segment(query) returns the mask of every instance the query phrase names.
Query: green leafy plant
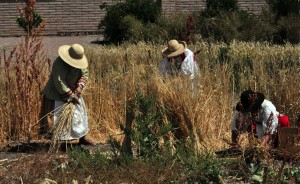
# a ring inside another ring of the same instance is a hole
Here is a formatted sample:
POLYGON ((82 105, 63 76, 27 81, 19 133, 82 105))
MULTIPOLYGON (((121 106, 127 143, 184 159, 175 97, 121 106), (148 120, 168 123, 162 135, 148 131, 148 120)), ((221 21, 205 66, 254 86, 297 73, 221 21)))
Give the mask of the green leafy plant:
POLYGON ((220 177, 226 176, 226 171, 225 173, 224 167, 228 164, 226 161, 217 159, 214 155, 207 151, 202 150, 204 151, 197 153, 193 153, 194 155, 185 154, 185 157, 184 155, 180 155, 183 160, 184 168, 185 168, 184 172, 186 175, 187 181, 190 182, 209 183, 219 183, 220 181, 220 177))
POLYGON ((126 16, 122 18, 120 25, 119 26, 123 33, 124 31, 124 35, 123 39, 130 41, 134 41, 132 42, 139 41, 143 41, 144 36, 143 35, 144 30, 144 26, 142 22, 138 20, 134 17, 130 15, 126 15, 126 16))
POLYGON ((109 156, 104 153, 102 153, 98 150, 97 152, 97 150, 93 153, 90 152, 79 147, 75 147, 67 150, 67 153, 71 159, 71 164, 72 164, 79 167, 83 169, 98 168, 102 166, 107 166, 109 163, 109 156))
POLYGON ((141 156, 148 157, 154 156, 158 153, 159 149, 159 139, 165 135, 169 130, 170 132, 171 127, 162 123, 163 111, 159 109, 156 103, 156 99, 152 96, 147 96, 138 91, 136 97, 136 102, 133 111, 136 124, 132 134, 133 140, 137 145, 141 156))
POLYGON ((279 18, 284 16, 285 17, 292 14, 297 14, 299 15, 300 2, 297 0, 266 0, 266 1, 270 6, 271 10, 275 13, 276 17, 276 20, 279 20, 279 18))
POLYGON ((235 11, 238 10, 238 1, 236 0, 225 0, 221 1, 217 0, 208 0, 206 4, 206 9, 205 14, 211 17, 215 16, 223 12, 235 11))
POLYGON ((250 173, 252 182, 259 183, 263 182, 264 171, 262 167, 261 168, 260 164, 257 164, 251 163, 249 166, 250 173))
POLYGON ((274 41, 276 42, 274 43, 284 43, 286 42, 299 43, 300 39, 299 30, 298 32, 300 25, 299 21, 300 15, 299 10, 300 6, 300 2, 297 0, 266 0, 266 1, 269 5, 272 12, 275 16, 274 18, 275 22, 278 27, 276 32, 274 36, 275 37, 274 41))
POLYGON ((284 176, 285 176, 289 178, 290 177, 294 177, 296 181, 296 183, 300 182, 300 167, 291 167, 293 168, 288 168, 284 169, 284 173, 283 171, 284 176))
POLYGON ((22 29, 26 32, 30 32, 33 29, 35 29, 39 27, 43 21, 42 17, 35 11, 32 14, 32 21, 28 21, 25 17, 19 16, 17 18, 17 20, 16 20, 19 26, 19 27, 24 28, 22 29))
MULTIPOLYGON (((106 39, 113 42, 120 42, 126 40, 126 33, 128 37, 128 31, 131 25, 125 24, 129 22, 128 18, 123 19, 124 17, 129 15, 137 20, 142 22, 143 24, 152 23, 156 22, 156 21, 160 15, 161 8, 160 5, 160 1, 146 0, 126 0, 121 2, 121 1, 117 2, 112 5, 108 5, 105 3, 100 6, 101 9, 105 9, 107 13, 100 23, 98 27, 106 39), (130 26, 127 28, 123 26, 130 26)), ((132 17, 131 21, 135 20, 132 17)))
POLYGON ((188 15, 185 14, 181 12, 177 12, 167 16, 161 16, 156 23, 165 33, 163 39, 163 40, 176 39, 189 41, 185 39, 189 36, 187 35, 188 29, 187 31, 188 15))

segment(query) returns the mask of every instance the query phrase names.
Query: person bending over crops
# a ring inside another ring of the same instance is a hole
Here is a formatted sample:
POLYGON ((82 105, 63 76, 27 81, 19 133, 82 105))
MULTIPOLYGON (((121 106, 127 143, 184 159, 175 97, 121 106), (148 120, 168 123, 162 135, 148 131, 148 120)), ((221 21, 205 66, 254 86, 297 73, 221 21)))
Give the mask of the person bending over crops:
POLYGON ((93 145, 95 144, 94 140, 88 136, 88 119, 87 112, 83 98, 81 94, 87 83, 88 79, 88 61, 84 53, 84 48, 78 44, 71 45, 63 45, 58 48, 58 56, 53 64, 51 74, 43 92, 43 99, 41 113, 42 121, 41 119, 40 134, 46 134, 53 130, 58 124, 63 117, 60 116, 67 116, 62 113, 62 108, 68 104, 75 106, 70 112, 72 118, 69 128, 71 130, 66 130, 59 136, 59 140, 68 140, 79 139, 79 144, 93 145))
POLYGON ((168 46, 162 50, 162 54, 165 58, 160 62, 159 66, 159 70, 160 74, 164 77, 178 75, 182 75, 187 76, 191 79, 192 79, 196 78, 194 77, 199 74, 199 70, 197 62, 196 62, 194 53, 189 49, 188 50, 186 42, 182 41, 178 41, 173 39, 168 42, 168 46))
POLYGON ((246 132, 251 133, 248 135, 253 135, 260 140, 260 145, 264 146, 267 144, 273 144, 274 138, 276 135, 278 123, 278 117, 279 113, 276 110, 276 108, 271 101, 265 99, 263 93, 255 92, 251 90, 247 90, 241 93, 240 100, 236 106, 236 111, 233 119, 231 128, 232 132, 232 140, 233 144, 238 145, 238 138, 241 133, 246 132))

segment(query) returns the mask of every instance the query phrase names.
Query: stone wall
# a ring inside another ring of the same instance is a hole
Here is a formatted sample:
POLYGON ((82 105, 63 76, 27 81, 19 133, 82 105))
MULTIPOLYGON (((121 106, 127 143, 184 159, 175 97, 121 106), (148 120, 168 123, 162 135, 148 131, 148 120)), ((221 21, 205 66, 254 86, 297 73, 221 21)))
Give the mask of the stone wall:
MULTIPOLYGON (((98 29, 98 25, 100 21, 105 15, 105 11, 100 9, 100 5, 105 2, 110 3, 113 1, 111 0, 37 0, 36 6, 36 10, 40 15, 41 13, 43 18, 46 22, 45 33, 47 35, 56 35, 62 33, 71 33, 75 32, 78 33, 95 32, 99 31, 98 29)), ((16 17, 20 15, 16 7, 21 7, 25 5, 24 1, 20 0, 0 0, 0 36, 16 36, 21 35, 24 33, 22 28, 18 27, 16 21, 16 17)))
POLYGON ((177 11, 181 12, 190 13, 188 12, 199 11, 204 10, 206 6, 206 0, 162 0, 162 8, 163 14, 167 15, 173 12, 177 12, 177 11))
MULTIPOLYGON (((169 14, 177 11, 184 12, 189 13, 187 12, 199 11, 204 10, 206 6, 206 0, 162 0, 162 5, 163 13, 165 14, 169 14)), ((261 10, 261 9, 267 5, 265 0, 239 0, 238 2, 240 9, 245 10, 247 10, 256 14, 258 14, 261 10)))
MULTIPOLYGON (((45 35, 56 35, 61 33, 65 33, 69 34, 74 33, 93 33, 98 32, 98 25, 100 21, 105 15, 105 11, 99 8, 100 5, 105 2, 111 4, 113 0, 37 0, 36 7, 36 11, 43 17, 46 22, 45 35)), ((17 7, 24 6, 24 0, 0 0, 0 36, 17 36, 23 34, 23 30, 16 24, 16 18, 19 14, 17 7)), ((186 13, 194 11, 199 11, 205 9, 206 1, 204 0, 162 0, 162 6, 163 14, 168 14, 172 12, 180 11, 186 13)), ((239 4, 242 9, 251 11, 255 13, 259 12, 265 4, 265 0, 240 0, 239 4)))
POLYGON ((267 5, 266 0, 241 0, 238 2, 240 9, 249 11, 255 14, 259 14, 263 8, 267 7, 267 5))

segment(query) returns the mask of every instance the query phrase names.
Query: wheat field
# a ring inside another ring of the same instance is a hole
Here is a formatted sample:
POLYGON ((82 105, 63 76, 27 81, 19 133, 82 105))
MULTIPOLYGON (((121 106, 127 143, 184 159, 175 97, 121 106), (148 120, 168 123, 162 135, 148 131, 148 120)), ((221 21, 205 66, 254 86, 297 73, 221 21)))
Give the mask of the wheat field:
MULTIPOLYGON (((213 151, 227 146, 223 139, 230 139, 230 127, 232 118, 239 95, 244 90, 250 88, 264 93, 266 97, 274 103, 280 113, 288 115, 293 126, 300 113, 300 45, 272 45, 268 43, 239 42, 235 41, 227 45, 223 43, 212 43, 204 41, 188 45, 192 51, 201 50, 196 56, 200 69, 201 75, 194 79, 192 89, 190 80, 179 78, 171 78, 162 79, 158 71, 158 64, 162 59, 161 50, 166 46, 148 43, 131 44, 127 43, 118 46, 108 45, 84 45, 86 55, 89 60, 89 67, 90 77, 88 87, 83 94, 88 108, 90 132, 98 142, 106 142, 110 136, 120 140, 124 137, 119 125, 125 125, 127 106, 134 103, 138 92, 148 96, 156 97, 156 106, 162 109, 168 109, 169 115, 163 118, 165 123, 175 119, 185 137, 192 136, 195 140, 197 148, 206 148, 213 151)), ((9 51, 3 51, 0 58, 1 75, 0 80, 1 89, 0 96, 1 107, 0 112, 1 123, 0 128, 0 140, 4 143, 15 140, 31 140, 40 138, 38 134, 39 120, 38 116, 41 103, 41 92, 48 78, 51 68, 51 62, 45 55, 38 39, 32 39, 9 51)))

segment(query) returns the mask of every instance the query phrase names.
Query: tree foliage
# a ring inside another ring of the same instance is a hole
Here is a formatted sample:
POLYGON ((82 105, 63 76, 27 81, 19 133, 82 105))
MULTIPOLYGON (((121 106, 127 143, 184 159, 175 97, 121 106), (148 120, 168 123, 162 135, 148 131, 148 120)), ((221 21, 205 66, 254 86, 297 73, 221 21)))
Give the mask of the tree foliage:
POLYGON ((271 10, 275 13, 277 21, 281 16, 287 17, 287 16, 292 14, 297 15, 299 16, 300 10, 300 1, 298 0, 266 0, 266 1, 270 6, 271 10))
POLYGON ((105 3, 100 6, 101 9, 105 9, 107 13, 105 17, 100 21, 99 28, 103 34, 106 39, 114 42, 118 42, 123 41, 126 34, 128 32, 126 28, 124 28, 124 23, 122 23, 124 16, 131 16, 137 20, 143 23, 153 23, 157 20, 160 15, 161 10, 160 1, 146 0, 126 0, 117 2, 112 5, 108 5, 105 3))

